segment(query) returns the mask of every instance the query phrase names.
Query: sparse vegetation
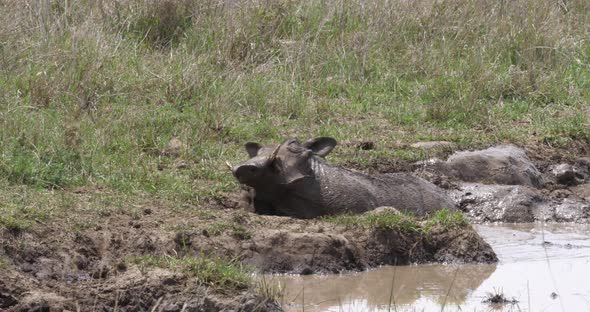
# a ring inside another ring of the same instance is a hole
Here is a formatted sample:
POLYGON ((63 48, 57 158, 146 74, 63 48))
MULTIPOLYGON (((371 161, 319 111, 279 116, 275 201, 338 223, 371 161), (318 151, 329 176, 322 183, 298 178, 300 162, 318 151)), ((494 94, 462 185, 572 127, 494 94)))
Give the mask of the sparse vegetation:
POLYGON ((415 217, 407 214, 402 214, 397 212, 387 211, 376 213, 354 214, 346 214, 324 217, 323 219, 328 222, 349 227, 374 228, 393 229, 412 232, 416 232, 420 231, 420 227, 415 217))
POLYGON ((9 265, 8 261, 2 256, 0 256, 0 269, 7 269, 9 265))
POLYGON ((208 226, 203 230, 206 234, 206 235, 215 236, 221 235, 223 233, 229 231, 230 234, 238 238, 243 239, 247 239, 251 238, 251 233, 242 225, 238 223, 234 222, 229 222, 225 220, 221 220, 223 221, 218 221, 213 223, 208 226))
POLYGON ((0 227, 3 227, 12 232, 17 233, 28 229, 35 223, 42 223, 54 214, 53 207, 60 205, 67 208, 67 201, 62 198, 54 196, 48 191, 37 191, 25 186, 20 186, 10 187, 0 185, 0 190, 4 191, 0 195, 0 227))
POLYGON ((434 226, 439 226, 448 229, 459 228, 468 225, 468 221, 464 215, 458 211, 452 211, 447 209, 443 209, 436 212, 425 220, 421 221, 414 216, 407 214, 400 213, 395 211, 386 210, 374 213, 356 214, 348 214, 325 217, 324 220, 328 222, 349 227, 393 229, 408 232, 428 233, 434 226))
POLYGON ((253 270, 241 264, 239 261, 208 257, 203 254, 198 257, 186 256, 181 258, 169 256, 141 256, 130 259, 129 262, 134 263, 142 267, 152 266, 179 270, 195 278, 200 285, 207 286, 218 291, 224 292, 242 290, 250 287, 254 287, 255 282, 252 276, 253 270))

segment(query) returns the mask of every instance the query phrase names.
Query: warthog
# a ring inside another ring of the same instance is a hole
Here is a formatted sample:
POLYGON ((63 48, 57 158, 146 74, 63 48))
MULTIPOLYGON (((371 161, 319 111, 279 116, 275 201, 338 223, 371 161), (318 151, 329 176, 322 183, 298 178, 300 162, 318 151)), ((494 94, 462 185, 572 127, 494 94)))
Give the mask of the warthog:
POLYGON ((268 147, 252 142, 245 144, 245 148, 251 158, 243 164, 233 167, 227 163, 239 182, 250 187, 249 200, 250 208, 258 213, 306 218, 347 213, 361 213, 383 206, 392 206, 401 211, 413 213, 420 216, 442 208, 455 209, 455 203, 438 187, 420 178, 407 173, 371 175, 329 165, 323 158, 333 150, 337 143, 333 138, 320 137, 301 144, 293 138, 275 147, 268 147))

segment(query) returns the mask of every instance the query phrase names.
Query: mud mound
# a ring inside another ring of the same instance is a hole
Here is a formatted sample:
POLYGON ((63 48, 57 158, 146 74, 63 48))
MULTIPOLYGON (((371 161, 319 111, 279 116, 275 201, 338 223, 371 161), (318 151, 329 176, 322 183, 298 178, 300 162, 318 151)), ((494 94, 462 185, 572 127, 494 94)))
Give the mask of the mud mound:
POLYGON ((468 225, 468 229, 453 229, 449 230, 442 227, 437 227, 432 230, 427 241, 428 249, 434 252, 432 255, 433 260, 437 262, 451 263, 458 262, 485 263, 497 262, 498 258, 488 243, 484 241, 472 227, 468 225))
POLYGON ((74 311, 78 310, 87 311, 164 311, 168 312, 191 311, 279 311, 280 307, 275 303, 268 301, 256 294, 247 292, 231 297, 212 293, 204 287, 195 284, 185 277, 174 272, 160 269, 141 271, 135 266, 117 276, 113 276, 103 281, 93 281, 81 284, 75 284, 61 285, 57 282, 49 283, 40 283, 21 275, 19 281, 8 280, 12 285, 3 287, 4 291, 16 293, 1 297, 2 311, 56 311, 67 310, 74 311), (29 290, 20 294, 11 288, 18 284, 28 284, 29 290))
POLYGON ((367 267, 362 248, 352 240, 341 234, 331 233, 292 233, 284 231, 270 230, 255 236, 252 241, 244 246, 248 250, 243 253, 245 262, 253 265, 263 272, 309 274, 318 272, 327 273, 335 273, 352 270, 359 271, 367 267))
MULTIPOLYGON (((488 263, 497 261, 495 254, 489 245, 483 241, 471 226, 467 225, 457 228, 433 228, 425 232, 420 229, 407 230, 399 228, 348 226, 336 225, 326 221, 317 220, 311 221, 293 219, 288 217, 260 216, 252 215, 244 226, 255 229, 250 239, 239 240, 228 238, 218 238, 224 242, 217 250, 223 253, 232 253, 240 256, 241 261, 255 266, 259 271, 269 273, 309 274, 316 273, 337 273, 345 271, 358 271, 381 265, 435 262, 483 262, 488 263)), ((195 255, 212 244, 199 232, 185 233, 181 235, 191 243, 187 253, 195 255)))
POLYGON ((371 255, 368 260, 373 266, 387 264, 393 265, 401 264, 435 262, 456 263, 495 263, 498 259, 492 249, 475 231, 470 225, 459 228, 434 227, 425 235, 415 233, 409 236, 400 231, 388 229, 377 229, 370 232, 370 239, 367 248, 371 255))
MULTIPOLYGON (((370 230, 358 231, 353 235, 318 233, 290 234, 282 233, 254 244, 261 247, 247 256, 245 261, 254 264, 265 272, 280 273, 310 274, 315 273, 337 273, 350 270, 357 271, 381 265, 399 265, 413 263, 442 262, 465 263, 491 263, 497 261, 496 255, 486 242, 469 226, 461 229, 447 230, 442 229, 432 232, 427 236, 416 233, 409 233, 399 230, 379 228, 370 230)), ((340 231, 333 229, 336 233, 340 231)))

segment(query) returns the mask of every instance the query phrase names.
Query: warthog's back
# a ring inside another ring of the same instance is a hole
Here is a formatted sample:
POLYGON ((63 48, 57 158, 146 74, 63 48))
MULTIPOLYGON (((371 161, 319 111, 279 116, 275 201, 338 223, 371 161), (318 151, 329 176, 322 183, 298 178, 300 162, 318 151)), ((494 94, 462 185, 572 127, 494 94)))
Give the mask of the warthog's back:
POLYGON ((382 206, 392 206, 399 210, 421 215, 444 208, 451 209, 457 208, 454 201, 440 188, 425 180, 407 173, 397 173, 371 176, 341 168, 324 166, 324 174, 315 177, 320 181, 323 204, 327 209, 326 213, 335 214, 348 211, 353 212, 364 212, 382 206))
POLYGON ((389 192, 385 196, 384 201, 393 202, 391 205, 401 210, 407 210, 415 213, 421 215, 437 210, 444 209, 455 209, 457 204, 440 188, 433 184, 421 178, 405 173, 385 174, 390 187, 394 187, 395 192, 389 192))

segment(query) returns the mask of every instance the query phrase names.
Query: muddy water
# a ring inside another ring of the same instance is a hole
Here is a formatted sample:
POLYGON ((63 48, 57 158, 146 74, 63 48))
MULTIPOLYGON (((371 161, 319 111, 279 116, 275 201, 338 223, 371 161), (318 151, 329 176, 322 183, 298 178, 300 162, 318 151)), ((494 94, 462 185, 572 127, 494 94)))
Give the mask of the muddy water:
POLYGON ((477 226, 478 231, 492 246, 500 258, 500 263, 492 265, 416 265, 378 268, 367 272, 329 276, 275 276, 274 280, 285 288, 284 307, 288 311, 389 311, 453 311, 574 311, 590 311, 590 226, 561 224, 550 225, 532 224, 503 225, 477 226), (493 307, 482 303, 487 294, 501 291, 508 299, 516 299, 519 303, 493 307))

